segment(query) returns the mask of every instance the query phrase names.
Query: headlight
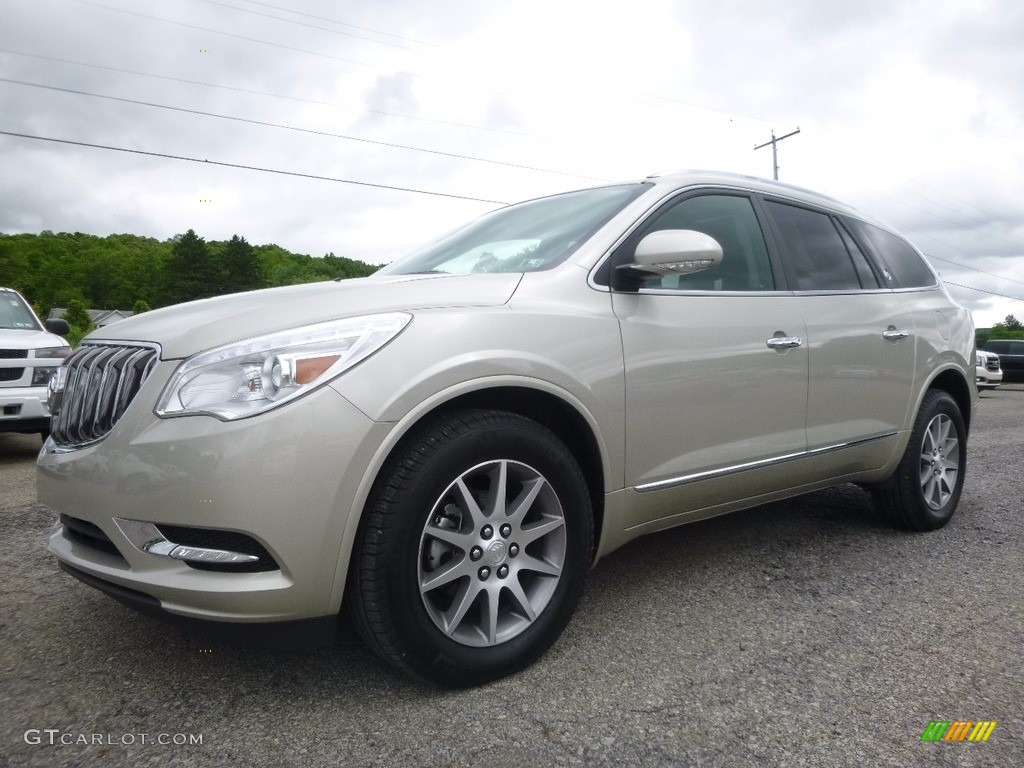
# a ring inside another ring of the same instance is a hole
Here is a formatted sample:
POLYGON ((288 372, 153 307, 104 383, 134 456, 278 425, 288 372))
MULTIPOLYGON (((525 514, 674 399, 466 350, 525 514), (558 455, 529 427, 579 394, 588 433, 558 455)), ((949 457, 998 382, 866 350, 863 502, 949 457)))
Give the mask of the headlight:
POLYGON ((64 345, 55 347, 45 348, 38 348, 34 350, 34 356, 36 359, 47 358, 68 358, 72 353, 72 347, 64 345))
POLYGON ((36 387, 47 386, 53 373, 56 369, 53 367, 36 367, 33 371, 31 386, 36 387))
POLYGON ((402 331, 412 318, 407 313, 385 313, 316 324, 246 340, 205 351, 185 361, 172 376, 158 402, 156 412, 160 417, 207 414, 226 420, 242 418, 264 412, 316 389, 378 350, 402 331))

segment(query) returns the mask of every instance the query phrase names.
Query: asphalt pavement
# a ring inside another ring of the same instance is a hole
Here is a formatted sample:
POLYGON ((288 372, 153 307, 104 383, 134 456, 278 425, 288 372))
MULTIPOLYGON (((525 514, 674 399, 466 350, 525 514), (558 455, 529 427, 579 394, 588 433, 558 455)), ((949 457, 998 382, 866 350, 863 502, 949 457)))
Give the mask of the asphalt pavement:
POLYGON ((680 766, 1024 766, 1024 384, 984 393, 970 440, 968 475, 958 514, 944 530, 923 535, 892 530, 875 516, 866 492, 849 485, 669 531, 633 543, 602 561, 590 574, 583 602, 563 637, 539 663, 513 677, 473 690, 452 692, 429 688, 394 673, 365 651, 350 631, 333 648, 298 652, 255 650, 218 645, 138 615, 60 572, 43 544, 55 514, 35 501, 34 466, 39 437, 0 435, 0 764, 17 766, 680 766), (996 721, 987 742, 921 742, 931 721, 996 721))

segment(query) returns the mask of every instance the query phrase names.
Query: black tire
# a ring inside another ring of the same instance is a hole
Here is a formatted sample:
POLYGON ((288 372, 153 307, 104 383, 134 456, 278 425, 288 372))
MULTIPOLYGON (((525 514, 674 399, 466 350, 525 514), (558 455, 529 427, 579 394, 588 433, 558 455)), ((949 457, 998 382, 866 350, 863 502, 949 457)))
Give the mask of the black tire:
POLYGON ((580 598, 592 548, 593 516, 586 481, 572 454, 554 434, 536 422, 508 412, 464 409, 427 422, 399 447, 379 477, 368 504, 353 557, 348 600, 358 628, 367 645, 387 662, 421 680, 450 688, 482 684, 520 670, 541 656, 561 634, 580 598))
POLYGON ((932 390, 926 394, 915 421, 908 446, 895 472, 886 482, 872 488, 876 507, 896 526, 915 531, 937 530, 947 524, 956 510, 964 481, 967 459, 966 448, 967 436, 961 411, 955 400, 946 391, 932 390))

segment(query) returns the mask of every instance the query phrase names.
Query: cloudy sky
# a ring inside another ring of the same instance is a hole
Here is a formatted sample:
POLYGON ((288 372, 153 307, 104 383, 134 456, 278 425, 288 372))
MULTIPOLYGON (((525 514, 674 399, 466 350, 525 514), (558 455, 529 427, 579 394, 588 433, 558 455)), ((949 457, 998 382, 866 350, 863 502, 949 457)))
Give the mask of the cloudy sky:
POLYGON ((1024 318, 1024 6, 1019 0, 640 0, 631 4, 574 0, 359 0, 344 3, 314 0, 0 0, 0 131, 77 143, 72 144, 0 134, 0 232, 79 231, 102 235, 125 232, 165 239, 192 228, 209 240, 235 235, 318 256, 328 252, 383 263, 504 202, 679 168, 708 168, 772 177, 771 151, 753 146, 798 129, 802 132, 778 144, 781 180, 832 194, 905 232, 932 260, 955 295, 984 327, 1011 313, 1024 318))

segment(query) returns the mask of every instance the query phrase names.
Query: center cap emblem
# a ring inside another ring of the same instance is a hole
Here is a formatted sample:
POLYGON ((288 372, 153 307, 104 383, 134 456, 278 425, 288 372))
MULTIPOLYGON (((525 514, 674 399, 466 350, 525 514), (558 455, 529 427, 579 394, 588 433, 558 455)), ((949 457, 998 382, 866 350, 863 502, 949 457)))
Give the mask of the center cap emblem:
POLYGON ((487 547, 486 554, 486 558, 489 564, 493 566, 497 566, 504 561, 507 551, 507 546, 504 541, 494 541, 487 547))

